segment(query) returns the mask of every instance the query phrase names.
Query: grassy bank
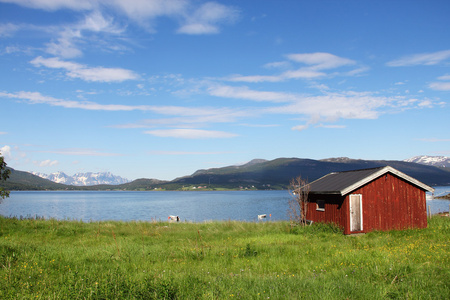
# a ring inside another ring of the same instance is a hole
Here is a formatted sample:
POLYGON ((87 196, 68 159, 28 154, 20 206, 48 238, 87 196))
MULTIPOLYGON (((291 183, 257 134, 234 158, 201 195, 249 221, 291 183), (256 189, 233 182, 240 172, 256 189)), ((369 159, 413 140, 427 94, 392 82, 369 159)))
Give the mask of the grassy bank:
POLYGON ((343 236, 336 228, 320 224, 304 228, 291 228, 288 222, 245 223, 241 222, 183 223, 112 222, 86 223, 73 221, 0 219, 0 299, 49 299, 107 299, 122 298, 169 299, 222 299, 231 298, 254 299, 375 299, 448 299, 450 292, 450 219, 433 217, 427 229, 370 233, 360 236, 343 236))

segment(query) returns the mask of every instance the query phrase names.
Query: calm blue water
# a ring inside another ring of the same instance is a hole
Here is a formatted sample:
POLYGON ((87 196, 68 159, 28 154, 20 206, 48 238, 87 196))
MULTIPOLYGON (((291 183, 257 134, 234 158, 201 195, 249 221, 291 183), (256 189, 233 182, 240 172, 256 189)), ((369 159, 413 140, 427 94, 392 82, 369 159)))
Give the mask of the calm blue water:
MULTIPOLYGON (((148 221, 155 220, 167 220, 169 215, 178 215, 182 221, 191 221, 198 222, 210 220, 228 220, 257 221, 257 214, 267 214, 269 220, 289 220, 288 211, 290 196, 288 191, 240 191, 210 192, 206 191, 196 192, 156 192, 84 191, 22 191, 20 192, 11 192, 11 195, 0 204, 0 215, 7 216, 39 217, 88 221, 115 220, 129 221, 134 220, 148 221)), ((450 200, 427 200, 427 206, 430 206, 432 214, 449 210, 450 200)), ((450 187, 436 187, 435 195, 450 193, 450 187)))
POLYGON ((196 192, 188 192, 176 191, 170 192, 96 191, 23 191, 10 193, 12 194, 0 204, 0 214, 6 216, 41 216, 46 218, 71 219, 87 221, 110 220, 141 220, 145 221, 156 220, 167 220, 169 215, 178 215, 182 221, 230 220, 255 221, 258 214, 271 214, 271 220, 284 220, 288 219, 287 213, 290 196, 288 191, 242 191, 210 192, 206 191, 196 192))

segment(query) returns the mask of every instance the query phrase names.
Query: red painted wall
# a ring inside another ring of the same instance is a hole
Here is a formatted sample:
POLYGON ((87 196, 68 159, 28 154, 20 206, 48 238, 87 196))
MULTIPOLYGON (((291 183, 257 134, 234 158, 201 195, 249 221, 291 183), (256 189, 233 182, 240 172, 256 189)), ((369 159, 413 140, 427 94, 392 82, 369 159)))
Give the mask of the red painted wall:
POLYGON ((426 203, 426 195, 425 191, 420 189, 415 186, 392 174, 388 173, 351 193, 354 194, 362 194, 363 226, 364 232, 375 230, 384 230, 414 228, 423 228, 427 227, 426 203))
POLYGON ((308 206, 307 219, 317 222, 333 222, 344 228, 344 234, 350 234, 349 197, 350 194, 362 194, 363 232, 367 232, 375 230, 386 230, 412 228, 427 228, 426 200, 426 192, 392 174, 388 173, 378 178, 345 196, 322 194, 324 195, 310 194, 309 197, 310 202, 308 206), (325 200, 325 211, 316 211, 316 200, 325 200))
POLYGON ((328 223, 332 222, 344 228, 346 227, 347 220, 347 216, 343 212, 346 210, 344 201, 345 197, 338 195, 324 195, 310 194, 309 199, 307 215, 307 219, 316 222, 324 222, 328 223), (320 211, 316 210, 316 204, 317 200, 325 200, 325 211, 320 211))

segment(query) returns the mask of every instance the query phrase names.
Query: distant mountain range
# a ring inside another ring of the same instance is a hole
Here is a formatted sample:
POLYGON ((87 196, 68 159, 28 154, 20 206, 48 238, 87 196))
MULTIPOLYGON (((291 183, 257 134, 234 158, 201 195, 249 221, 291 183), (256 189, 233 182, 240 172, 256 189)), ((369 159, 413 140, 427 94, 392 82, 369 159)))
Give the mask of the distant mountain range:
POLYGON ((286 188, 292 178, 300 176, 310 182, 319 178, 329 173, 334 172, 353 170, 371 168, 385 166, 389 165, 410 176, 428 185, 450 185, 450 169, 440 168, 433 166, 403 161, 369 160, 352 159, 344 157, 319 160, 293 158, 279 158, 271 161, 261 160, 253 160, 246 164, 239 166, 233 166, 203 170, 199 170, 191 175, 175 179, 170 183, 186 184, 198 184, 230 186, 235 186, 239 185, 244 187, 253 186, 259 189, 264 189, 268 187, 275 188, 286 188))
MULTIPOLYGON (((331 172, 335 172, 371 168, 389 165, 410 176, 430 186, 450 186, 450 168, 429 165, 433 160, 423 160, 419 163, 403 161, 369 160, 352 159, 344 157, 319 160, 292 158, 281 158, 270 160, 256 159, 245 164, 211 169, 199 170, 190 175, 177 178, 171 181, 163 181, 155 179, 138 179, 131 182, 116 184, 106 184, 106 178, 121 178, 108 173, 102 178, 101 173, 86 173, 81 178, 87 178, 86 174, 95 174, 93 181, 82 179, 83 185, 79 186, 57 183, 26 172, 12 170, 11 176, 6 182, 2 182, 1 186, 11 190, 150 190, 160 189, 169 190, 194 189, 202 188, 215 189, 227 188, 232 189, 285 189, 289 187, 290 180, 299 176, 311 182, 331 172), (88 182, 99 182, 97 185, 88 185, 88 182)), ((59 179, 65 178, 61 171, 59 179)))
POLYGON ((104 185, 102 184, 111 185, 115 185, 127 183, 129 182, 129 180, 113 174, 109 172, 91 173, 93 172, 81 173, 77 173, 72 176, 68 176, 68 175, 62 172, 57 172, 49 174, 49 175, 41 173, 36 172, 32 172, 32 174, 51 181, 57 183, 69 185, 81 186, 104 185))
POLYGON ((423 155, 425 156, 416 156, 409 159, 404 160, 404 161, 417 163, 421 164, 434 166, 439 167, 450 168, 450 157, 440 156, 429 156, 423 155))

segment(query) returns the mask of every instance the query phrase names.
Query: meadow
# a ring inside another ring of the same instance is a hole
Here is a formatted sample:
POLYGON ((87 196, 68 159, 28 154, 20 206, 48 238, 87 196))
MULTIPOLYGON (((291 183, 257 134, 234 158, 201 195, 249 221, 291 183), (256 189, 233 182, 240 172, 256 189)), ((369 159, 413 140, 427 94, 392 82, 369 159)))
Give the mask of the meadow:
POLYGON ((288 222, 216 222, 194 223, 142 222, 84 222, 69 220, 48 220, 29 218, 20 219, 0 217, 0 299, 7 299, 379 299, 448 299, 450 292, 450 218, 434 217, 429 220, 428 228, 402 231, 374 232, 358 236, 344 236, 338 227, 319 223, 304 227, 293 226, 288 222))

